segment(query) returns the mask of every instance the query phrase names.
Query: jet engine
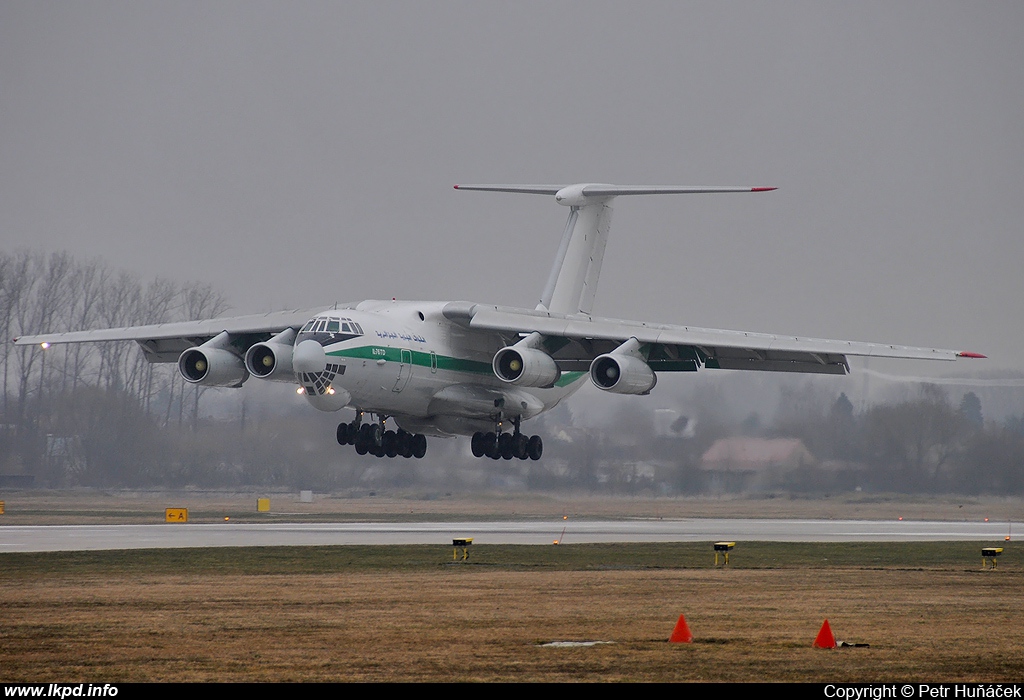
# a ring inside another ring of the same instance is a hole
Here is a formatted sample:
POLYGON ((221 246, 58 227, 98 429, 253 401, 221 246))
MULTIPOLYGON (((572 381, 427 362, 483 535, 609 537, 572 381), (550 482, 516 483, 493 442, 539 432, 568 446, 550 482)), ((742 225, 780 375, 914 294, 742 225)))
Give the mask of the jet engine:
POLYGON ((242 358, 230 349, 230 338, 227 332, 223 332, 214 338, 200 346, 186 350, 179 356, 178 365, 182 377, 188 382, 205 386, 240 387, 249 375, 242 358))
POLYGON ((293 355, 293 345, 296 334, 294 329, 289 328, 265 342, 252 345, 245 354, 245 366, 249 373, 258 378, 274 381, 294 382, 293 355))
POLYGON ((592 361, 590 368, 590 376, 594 384, 600 389, 614 393, 639 395, 646 394, 656 385, 657 379, 656 375, 639 352, 640 344, 632 337, 612 352, 599 356, 592 361))
POLYGON ((492 361, 492 367, 495 375, 503 381, 511 384, 530 387, 551 387, 560 376, 560 372, 554 360, 543 351, 527 347, 522 347, 518 344, 514 346, 506 347, 497 352, 492 361))
POLYGON ((610 353, 598 357, 591 363, 590 374, 593 383, 600 389, 614 393, 623 394, 647 394, 655 386, 657 379, 655 374, 648 364, 642 360, 626 355, 617 355, 610 353))

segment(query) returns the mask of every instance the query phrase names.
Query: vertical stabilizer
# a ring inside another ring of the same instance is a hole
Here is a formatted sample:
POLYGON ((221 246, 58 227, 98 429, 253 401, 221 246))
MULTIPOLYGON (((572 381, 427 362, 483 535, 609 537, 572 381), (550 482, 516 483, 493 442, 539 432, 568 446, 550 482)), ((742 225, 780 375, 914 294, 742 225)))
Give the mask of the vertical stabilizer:
POLYGON ((563 235, 559 250, 540 301, 540 306, 549 311, 568 314, 581 313, 589 314, 592 310, 612 217, 612 208, 607 197, 584 205, 572 207, 563 235))
POLYGON ((571 209, 553 266, 537 308, 560 314, 591 314, 606 247, 612 215, 611 199, 623 195, 747 192, 772 191, 774 187, 696 187, 674 186, 622 186, 603 184, 577 184, 563 187, 555 185, 455 185, 456 189, 469 190, 554 195, 557 202, 571 209))

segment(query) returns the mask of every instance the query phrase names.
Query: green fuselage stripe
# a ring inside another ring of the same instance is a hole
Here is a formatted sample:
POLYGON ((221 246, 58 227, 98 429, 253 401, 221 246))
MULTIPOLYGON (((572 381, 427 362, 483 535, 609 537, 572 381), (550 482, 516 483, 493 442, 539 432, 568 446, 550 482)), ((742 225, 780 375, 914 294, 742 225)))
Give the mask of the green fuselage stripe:
MULTIPOLYGON (((371 345, 363 346, 333 350, 326 353, 329 357, 338 357, 402 363, 407 362, 409 355, 402 359, 402 352, 411 353, 411 364, 431 369, 435 362, 438 370, 474 373, 494 376, 491 363, 436 354, 432 363, 431 353, 408 349, 371 345)), ((562 387, 572 384, 586 374, 587 372, 574 371, 562 373, 555 386, 562 387)))
MULTIPOLYGON (((331 357, 339 357, 403 363, 402 352, 411 353, 411 364, 428 368, 433 366, 431 353, 408 349, 378 346, 361 346, 330 351, 326 354, 331 357)), ((435 354, 436 369, 484 374, 492 374, 492 368, 490 363, 435 354)))

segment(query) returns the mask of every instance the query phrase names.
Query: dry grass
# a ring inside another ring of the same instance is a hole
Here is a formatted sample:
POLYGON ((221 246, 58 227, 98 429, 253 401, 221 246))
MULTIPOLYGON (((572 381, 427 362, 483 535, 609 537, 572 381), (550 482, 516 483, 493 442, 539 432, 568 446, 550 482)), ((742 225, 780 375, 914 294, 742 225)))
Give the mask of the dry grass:
POLYGON ((281 573, 287 561, 268 568, 270 573, 242 573, 227 567, 190 571, 187 563, 171 574, 154 564, 114 570, 106 560, 64 565, 62 572, 45 574, 11 555, 0 559, 0 602, 5 623, 0 628, 0 681, 424 681, 466 680, 643 681, 724 680, 749 681, 1019 681, 1024 675, 1023 572, 1011 563, 987 573, 946 564, 934 569, 848 566, 824 568, 716 569, 711 568, 518 571, 488 564, 482 547, 474 564, 356 567, 319 572, 314 565, 295 564, 295 574, 281 573), (840 639, 871 644, 870 648, 815 650, 810 645, 826 616, 840 639), (697 640, 685 645, 666 643, 679 614, 685 614, 697 640), (554 641, 614 641, 587 648, 546 648, 538 643, 554 641))
MULTIPOLYGON (((177 550, 0 556, 0 682, 442 680, 668 681, 691 680, 786 681, 1018 681, 1024 677, 1024 572, 1010 551, 997 571, 981 572, 976 543, 906 545, 740 543, 731 570, 711 569, 706 543, 476 548, 470 565, 444 564, 451 550, 418 547, 177 550), (870 648, 815 650, 810 645, 826 616, 840 639, 871 644, 870 648), (674 645, 666 641, 679 615, 684 613, 696 638, 694 644, 674 645), (581 648, 543 648, 547 641, 610 641, 615 643, 581 648)), ((164 506, 187 506, 194 520, 379 520, 560 517, 799 517, 803 518, 1020 519, 1021 500, 853 495, 824 499, 628 499, 516 496, 416 498, 317 498, 313 504, 299 503, 293 494, 273 494, 273 514, 255 514, 255 494, 123 494, 22 492, 2 494, 7 506, 0 525, 160 522, 164 506)))

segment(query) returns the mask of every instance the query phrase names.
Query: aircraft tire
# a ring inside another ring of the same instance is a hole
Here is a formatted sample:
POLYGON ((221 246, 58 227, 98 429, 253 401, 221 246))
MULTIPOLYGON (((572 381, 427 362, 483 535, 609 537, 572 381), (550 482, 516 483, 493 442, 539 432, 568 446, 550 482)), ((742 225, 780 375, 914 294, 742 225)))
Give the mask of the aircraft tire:
POLYGON ((485 446, 483 437, 485 434, 481 432, 475 432, 472 437, 471 442, 471 450, 474 457, 479 458, 485 456, 485 446))
POLYGON ((368 450, 367 442, 360 435, 355 442, 355 450, 357 454, 362 455, 367 454, 368 450))
POLYGON ((524 460, 528 458, 528 451, 529 441, 528 437, 521 433, 518 433, 513 436, 513 456, 521 460, 524 460))
POLYGON ((543 443, 541 437, 535 435, 530 438, 528 442, 528 455, 530 459, 535 461, 540 459, 543 453, 543 443))
POLYGON ((361 442, 368 447, 372 442, 371 433, 372 425, 368 423, 364 423, 359 428, 357 434, 357 442, 361 442))
POLYGON ((502 459, 509 460, 513 458, 513 436, 508 433, 504 433, 499 436, 498 447, 499 452, 502 459))
POLYGON ((498 444, 497 435, 494 433, 482 433, 481 444, 483 448, 483 456, 496 459, 500 457, 498 450, 498 444))
POLYGON ((343 446, 349 444, 349 425, 346 423, 340 423, 337 428, 337 438, 338 444, 343 446))
POLYGON ((399 452, 398 435, 393 431, 389 430, 384 432, 382 440, 382 449, 388 458, 393 458, 397 456, 399 452))
POLYGON ((412 449, 412 456, 417 459, 421 459, 425 456, 427 449, 427 443, 426 436, 421 434, 416 434, 409 437, 412 449))
POLYGON ((404 458, 411 458, 414 452, 413 445, 415 439, 414 435, 404 431, 398 431, 398 454, 404 458))

